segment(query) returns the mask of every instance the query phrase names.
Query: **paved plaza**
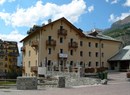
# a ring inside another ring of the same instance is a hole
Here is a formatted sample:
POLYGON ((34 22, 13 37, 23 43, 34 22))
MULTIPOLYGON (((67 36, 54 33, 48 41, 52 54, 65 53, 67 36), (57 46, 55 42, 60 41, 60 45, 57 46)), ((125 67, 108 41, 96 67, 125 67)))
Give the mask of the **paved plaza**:
POLYGON ((8 89, 0 89, 0 95, 130 95, 130 80, 129 82, 126 78, 126 73, 120 73, 114 72, 116 73, 109 73, 108 78, 109 80, 108 85, 102 85, 88 86, 90 85, 86 86, 81 86, 69 88, 43 88, 36 90, 24 90, 8 89))

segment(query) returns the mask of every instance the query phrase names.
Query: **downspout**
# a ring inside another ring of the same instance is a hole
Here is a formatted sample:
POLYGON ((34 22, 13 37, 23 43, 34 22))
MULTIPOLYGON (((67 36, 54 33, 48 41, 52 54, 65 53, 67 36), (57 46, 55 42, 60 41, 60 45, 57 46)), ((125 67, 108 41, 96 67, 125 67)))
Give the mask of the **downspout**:
POLYGON ((102 59, 102 52, 101 47, 102 49, 101 42, 101 38, 99 41, 99 46, 100 58, 100 68, 102 65, 101 66, 102 59))

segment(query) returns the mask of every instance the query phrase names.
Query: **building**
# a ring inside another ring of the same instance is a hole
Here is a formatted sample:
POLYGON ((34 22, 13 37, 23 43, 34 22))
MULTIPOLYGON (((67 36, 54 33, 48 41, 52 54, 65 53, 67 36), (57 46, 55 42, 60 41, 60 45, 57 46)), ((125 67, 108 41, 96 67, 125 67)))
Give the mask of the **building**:
POLYGON ((128 71, 126 70, 130 69, 130 45, 128 46, 127 46, 122 49, 116 54, 109 59, 108 62, 110 63, 110 67, 112 70, 123 71, 128 71))
POLYGON ((18 45, 17 47, 17 42, 11 41, 6 41, 0 40, 0 77, 5 77, 8 72, 11 72, 16 70, 17 66, 17 57, 19 56, 18 45))
POLYGON ((27 33, 29 35, 20 41, 23 42, 23 48, 22 46, 21 50, 23 53, 23 76, 34 76, 41 75, 45 74, 45 71, 51 71, 70 72, 77 72, 78 67, 85 68, 97 68, 104 67, 109 68, 109 65, 107 61, 110 57, 114 55, 120 50, 121 46, 122 43, 110 37, 103 35, 102 35, 100 31, 94 31, 88 34, 84 34, 82 30, 77 28, 67 20, 64 17, 52 22, 51 21, 50 19, 47 25, 43 24, 42 26, 38 26, 34 25, 27 33))

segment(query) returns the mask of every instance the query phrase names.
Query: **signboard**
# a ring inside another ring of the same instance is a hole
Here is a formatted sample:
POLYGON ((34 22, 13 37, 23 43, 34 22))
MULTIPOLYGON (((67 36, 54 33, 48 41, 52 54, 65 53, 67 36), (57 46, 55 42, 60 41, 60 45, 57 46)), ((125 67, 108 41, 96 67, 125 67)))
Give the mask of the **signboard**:
POLYGON ((62 58, 67 58, 68 56, 68 54, 65 54, 59 53, 59 57, 62 58))

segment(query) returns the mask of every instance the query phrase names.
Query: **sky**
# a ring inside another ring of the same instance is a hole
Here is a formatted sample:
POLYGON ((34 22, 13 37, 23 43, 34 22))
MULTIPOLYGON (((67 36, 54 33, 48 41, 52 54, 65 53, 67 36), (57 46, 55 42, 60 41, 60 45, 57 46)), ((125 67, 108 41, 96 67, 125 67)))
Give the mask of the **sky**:
POLYGON ((118 20, 121 20, 130 15, 130 0, 0 0, 0 39, 4 40, 13 41, 17 41, 18 43, 19 49, 22 45, 23 44, 18 42, 27 36, 27 31, 34 25, 38 25, 47 24, 48 19, 52 19, 52 21, 53 21, 62 17, 64 17, 68 20, 74 25, 78 28, 82 29, 84 31, 89 31, 95 28, 101 29, 105 29, 110 27, 112 23, 118 20))

